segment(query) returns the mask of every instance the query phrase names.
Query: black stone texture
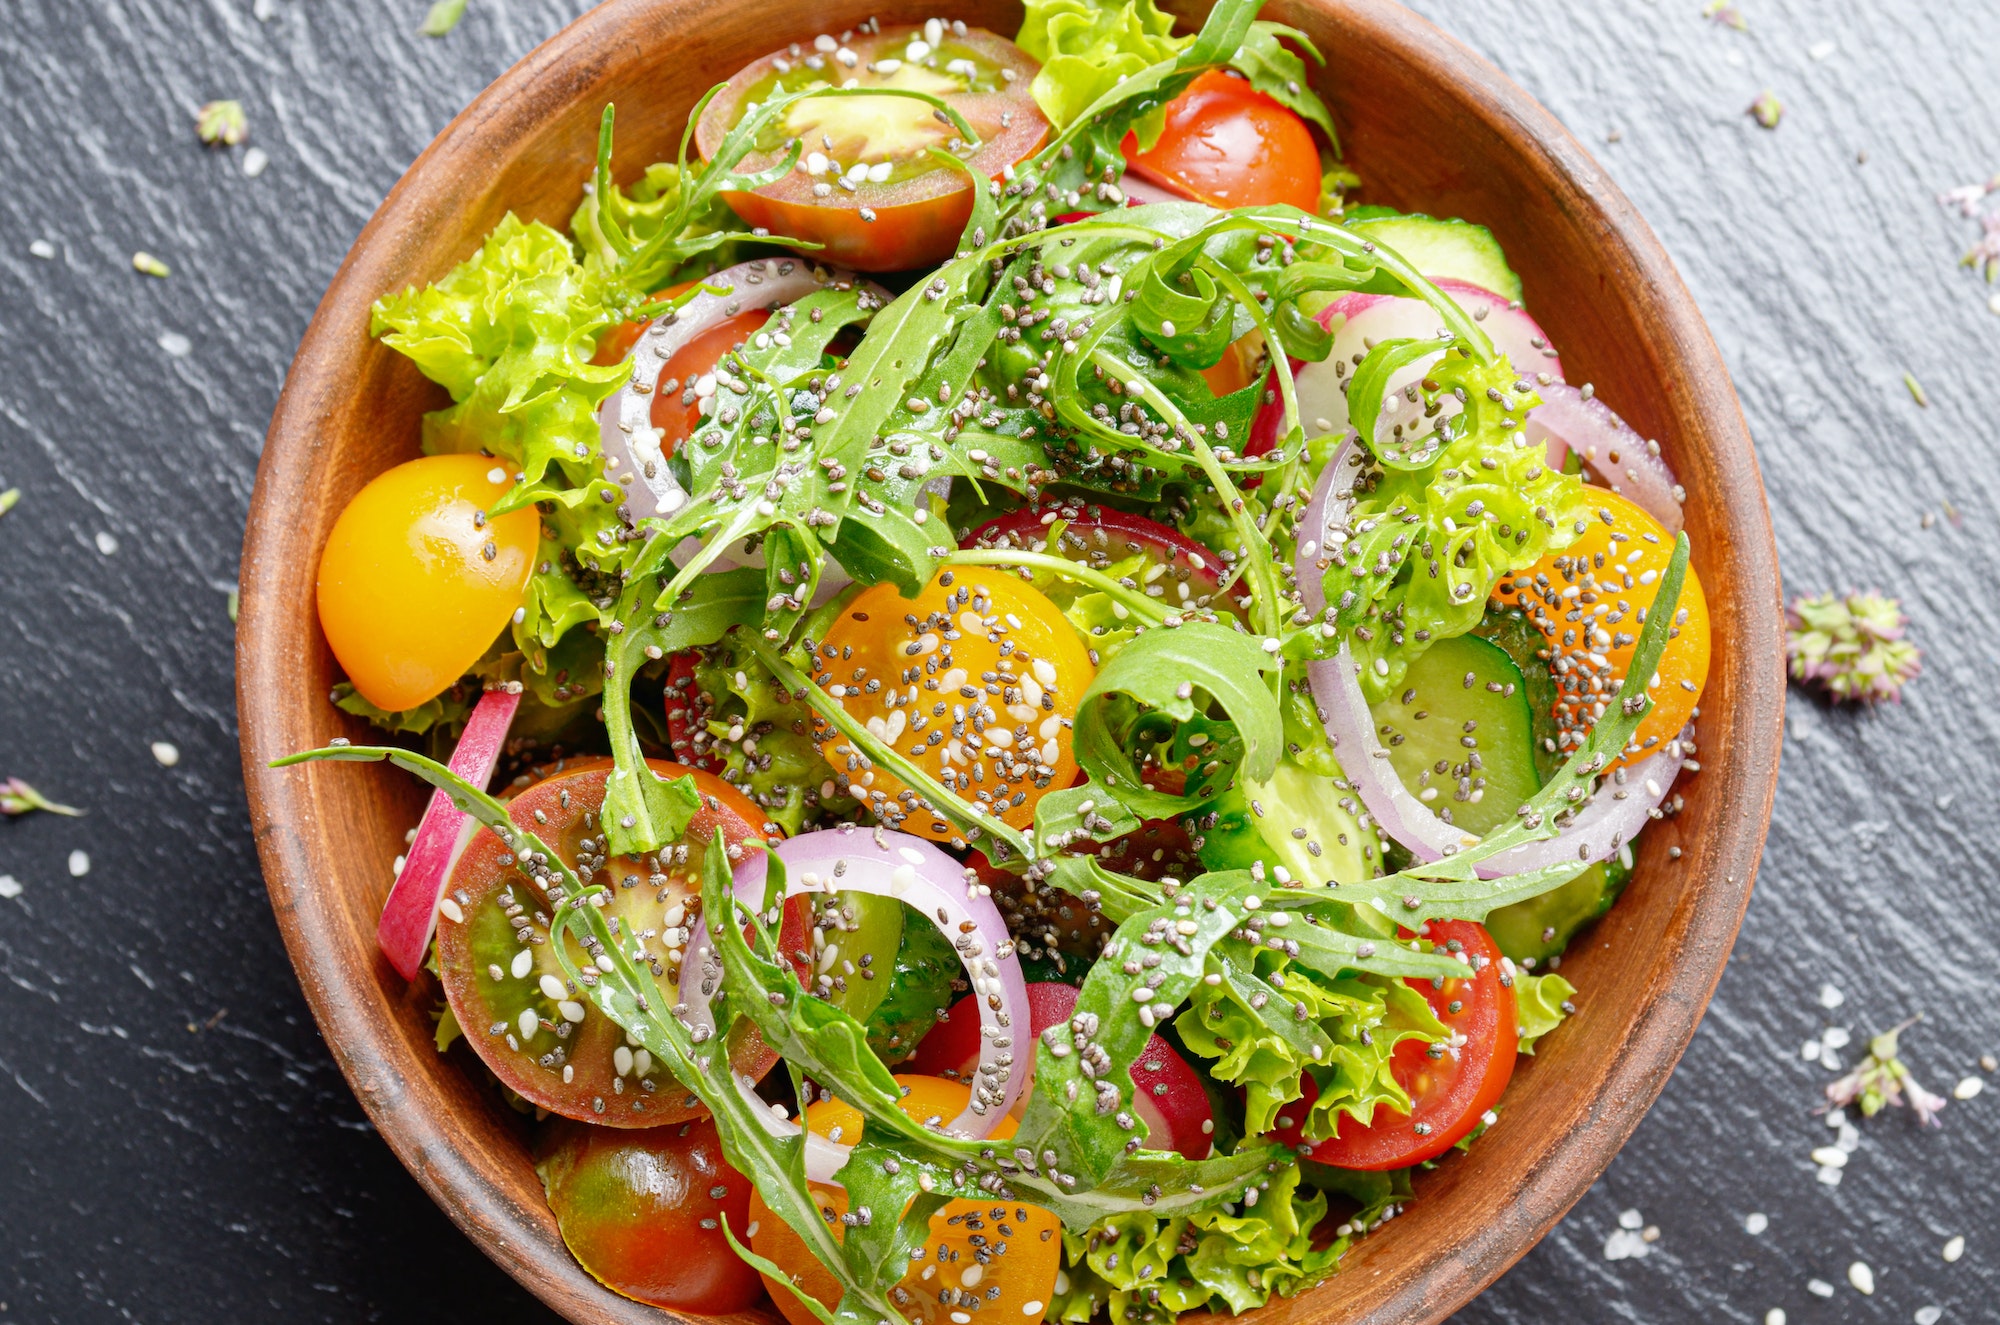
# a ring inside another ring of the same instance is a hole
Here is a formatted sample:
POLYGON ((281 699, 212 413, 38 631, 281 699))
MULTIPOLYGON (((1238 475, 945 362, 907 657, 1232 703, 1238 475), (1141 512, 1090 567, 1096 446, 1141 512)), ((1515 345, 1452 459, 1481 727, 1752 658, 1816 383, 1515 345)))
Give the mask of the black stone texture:
MULTIPOLYGON (((369 1129, 308 1016, 273 926, 246 822, 235 735, 228 595, 263 431, 297 340, 334 269, 383 193, 450 116, 513 61, 580 11, 580 0, 474 0, 445 39, 421 37, 422 0, 12 0, 0 22, 0 480, 24 495, 0 523, 0 769, 90 813, 0 823, 0 871, 20 884, 0 921, 0 1321, 549 1321, 549 1314, 454 1231, 369 1129), (243 148, 205 151, 192 134, 195 107, 219 96, 242 99, 269 170, 246 179, 243 148), (133 272, 136 249, 172 266, 165 281, 133 272)), ((1573 128, 1652 222, 1705 310, 1735 378, 1761 452, 1789 592, 1873 586, 1902 595, 1927 658, 1906 705, 1856 714, 1794 693, 1771 843, 1735 958, 1684 1064, 1620 1158, 1556 1233, 1457 1319, 1468 1323, 1761 1321, 1773 1306, 1799 1322, 1898 1322, 1935 1303, 1950 1321, 2000 1320, 2000 1088, 1948 1108, 1934 1133, 1894 1114, 1868 1121, 1839 1188, 1817 1183, 1809 1152, 1835 1137, 1811 1111, 1830 1072, 1799 1052, 1829 1024, 1865 1035, 1921 1011, 1904 1054, 1926 1085, 1946 1092, 2000 1046, 1992 699, 2000 679, 1999 506, 2000 328, 1982 281, 1954 264, 1980 231, 1933 196, 2000 170, 2000 101, 1991 0, 1906 5, 1739 0, 1746 32, 1703 20, 1701 0, 1420 0, 1418 8, 1486 53, 1573 128), (1661 1231, 1646 1259, 1605 1260, 1604 1243, 1627 1208, 1661 1231), (1765 86, 1787 106, 1775 132, 1743 113, 1765 86), (1855 1260, 1874 1268, 1872 1298, 1847 1285, 1855 1260), (1969 1238, 1958 1264, 1938 1254, 1953 1233, 1969 1238), (1846 994, 1837 1011, 1817 1002, 1827 982, 1846 994)))

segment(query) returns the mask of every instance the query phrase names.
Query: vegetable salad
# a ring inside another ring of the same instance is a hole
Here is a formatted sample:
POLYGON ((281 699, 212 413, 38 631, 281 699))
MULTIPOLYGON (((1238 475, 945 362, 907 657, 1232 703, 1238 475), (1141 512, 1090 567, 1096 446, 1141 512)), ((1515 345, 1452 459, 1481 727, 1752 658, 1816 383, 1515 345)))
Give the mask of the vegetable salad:
POLYGON ((372 330, 450 396, 423 420, 422 453, 356 493, 322 550, 318 610, 344 679, 331 699, 386 733, 291 758, 392 762, 436 787, 385 905, 380 943, 401 976, 442 986, 438 1036, 537 1124, 538 1165, 565 1241, 589 1272, 628 1297, 701 1314, 772 1302, 793 1322, 1162 1321, 1192 1309, 1247 1310, 1315 1284, 1411 1197, 1411 1176, 1504 1124, 1507 1081, 1582 997, 1557 971, 1565 944, 1617 898, 1645 824, 1676 809, 1710 648, 1672 473, 1590 388, 1573 388, 1489 230, 1355 202, 1304 36, 1226 0, 1190 35, 1144 0, 1035 0, 1014 40, 947 18, 801 39, 747 65, 694 108, 679 159, 612 178, 613 107, 569 232, 510 216, 442 280, 381 297, 372 330))

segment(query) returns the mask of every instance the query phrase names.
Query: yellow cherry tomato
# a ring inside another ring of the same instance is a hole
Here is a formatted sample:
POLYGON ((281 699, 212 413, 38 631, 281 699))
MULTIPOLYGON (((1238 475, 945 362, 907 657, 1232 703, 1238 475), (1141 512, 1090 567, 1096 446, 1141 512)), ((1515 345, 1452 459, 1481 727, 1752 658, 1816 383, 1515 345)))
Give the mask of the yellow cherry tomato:
MULTIPOLYGON (((945 1325, 957 1315, 985 1312, 992 1321, 1036 1325, 1044 1318, 1060 1265, 1061 1237, 1057 1216, 1041 1206, 998 1200, 952 1200, 931 1217, 926 1245, 889 1298, 914 1325, 945 1325)), ((832 1310, 838 1303, 840 1287, 792 1227, 773 1214, 760 1195, 753 1195, 749 1211, 752 1250, 779 1266, 794 1285, 832 1310)), ((917 1122, 949 1121, 963 1111, 971 1093, 966 1085, 936 1077, 899 1074, 895 1079, 907 1091, 899 1106, 917 1122)), ((847 1103, 831 1099, 809 1106, 805 1124, 815 1133, 851 1144, 859 1139, 863 1115, 847 1103)), ((847 1195, 841 1187, 811 1183, 813 1201, 837 1239, 843 1237, 847 1195)), ((819 1325, 785 1285, 765 1276, 770 1295, 791 1325, 819 1325)), ((1003 1118, 991 1137, 1001 1141, 1014 1135, 1015 1121, 1003 1118)))
POLYGON ((531 508, 488 519, 486 511, 510 489, 510 477, 500 462, 476 454, 423 457, 400 465, 375 478, 351 500, 334 525, 320 560, 317 594, 320 621, 333 652, 357 690, 371 703, 390 712, 414 708, 451 686, 485 652, 516 610, 532 570, 539 537, 539 518, 531 508))
MULTIPOLYGON (((1646 510, 1613 491, 1592 487, 1584 489, 1591 513, 1586 531, 1563 552, 1548 556, 1528 570, 1505 578, 1496 587, 1496 601, 1521 607, 1550 644, 1550 662, 1558 692, 1554 708, 1562 757, 1575 753, 1624 682, 1642 625, 1637 614, 1652 607, 1659 577, 1671 559, 1675 541, 1646 510)), ((1668 641, 1648 692, 1654 703, 1618 764, 1642 758, 1679 734, 1699 702, 1709 667, 1711 645, 1709 613, 1700 579, 1689 565, 1668 641)))
MULTIPOLYGON (((1036 804, 1047 791, 1071 786, 1076 776, 1071 729, 1080 698, 1096 673, 1088 651, 1053 601, 1012 573, 985 567, 940 572, 913 602, 885 583, 861 593, 833 625, 814 659, 818 682, 873 734, 930 773, 960 798, 1022 830, 1032 826, 1036 804)), ((959 846, 963 841, 932 804, 881 767, 869 767, 843 734, 827 725, 818 733, 822 752, 852 795, 888 826, 959 846)))

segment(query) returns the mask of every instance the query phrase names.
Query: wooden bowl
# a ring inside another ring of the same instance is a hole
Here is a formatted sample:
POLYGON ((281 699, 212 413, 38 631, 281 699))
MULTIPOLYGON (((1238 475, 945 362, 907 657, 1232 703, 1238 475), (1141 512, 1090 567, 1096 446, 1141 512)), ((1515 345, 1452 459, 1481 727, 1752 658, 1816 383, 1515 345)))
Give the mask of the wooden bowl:
MULTIPOLYGON (((1517 1072, 1500 1124, 1486 1141, 1418 1179, 1407 1213, 1359 1245, 1326 1284, 1257 1312, 1260 1322, 1436 1322, 1468 1300, 1537 1241, 1600 1174, 1662 1088, 1702 1014, 1736 935, 1766 831, 1778 764, 1783 686, 1779 585, 1772 534, 1750 438, 1716 347, 1669 260, 1630 204, 1556 120, 1481 58, 1389 0, 1273 0, 1265 14, 1308 32, 1328 58, 1316 78, 1371 201, 1483 222, 1497 233, 1575 381, 1588 381, 1645 436, 1656 437, 1688 490, 1688 528, 1714 616, 1714 661, 1700 723, 1702 771, 1684 783, 1685 813, 1647 832, 1634 885, 1563 966, 1580 989, 1578 1014, 1517 1072)), ((687 112, 710 83, 781 44, 863 21, 920 22, 938 9, 904 0, 611 0, 530 53, 451 123, 391 192, 340 268, 301 344, 269 431, 246 534, 238 640, 239 710, 250 809, 274 909, 304 990, 333 1053, 380 1133, 433 1197, 484 1250, 551 1306, 577 1322, 655 1322, 665 1317, 604 1290, 566 1254, 530 1160, 527 1129, 486 1084, 433 1049, 430 984, 406 985, 377 952, 373 935, 395 856, 422 803, 416 783, 387 769, 324 764, 272 772, 269 758, 367 731, 327 703, 336 672, 316 620, 313 586, 319 549, 342 506, 369 477, 417 453, 420 414, 445 400, 405 359, 368 338, 368 306, 379 294, 432 280, 469 254, 506 211, 564 226, 590 170, 602 104, 618 103, 618 175, 672 156, 687 112)), ((956 0, 949 13, 1009 34, 1020 20, 1012 0, 956 0)))

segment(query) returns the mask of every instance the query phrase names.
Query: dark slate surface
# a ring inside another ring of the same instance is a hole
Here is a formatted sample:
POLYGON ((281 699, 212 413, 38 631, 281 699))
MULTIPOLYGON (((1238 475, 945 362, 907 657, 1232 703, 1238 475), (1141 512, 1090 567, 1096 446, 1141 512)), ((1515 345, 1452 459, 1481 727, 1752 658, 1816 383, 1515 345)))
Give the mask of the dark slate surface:
MULTIPOLYGON (((579 8, 576 0, 475 0, 462 27, 441 42, 417 36, 420 0, 132 0, 5 0, 0 46, 0 484, 26 494, 0 529, 0 767, 92 812, 0 824, 0 871, 20 884, 0 922, 0 1318, 39 1321, 546 1321, 547 1314, 450 1227, 367 1127, 307 1015, 272 925, 245 821, 233 720, 229 591, 262 433, 293 348, 333 269, 381 195, 454 110, 579 8), (244 178, 244 152, 203 152, 190 131, 194 107, 222 95, 244 99, 269 171, 244 178), (173 266, 164 282, 131 271, 140 248, 173 266), (157 740, 179 747, 173 768, 148 751, 157 740)), ((1902 1115, 1867 1122, 1842 1186, 1822 1187, 1807 1154, 1836 1136, 1809 1112, 1828 1073, 1799 1050, 1829 1025, 1864 1033, 1923 1011, 1905 1055, 1932 1089, 1947 1089, 2000 1044, 1991 697, 2000 678, 1996 509, 2000 326, 1979 280, 1953 265, 1979 226, 1937 207, 1932 195, 2000 169, 2000 113, 1990 0, 1890 5, 1741 0, 1747 32, 1703 21, 1701 0, 1422 1, 1420 8, 1488 53, 1585 139, 1662 235, 1717 332, 1760 445, 1789 590, 1879 585, 1906 596, 1928 667, 1904 708, 1854 715, 1795 697, 1770 849, 1734 962, 1684 1064, 1619 1161, 1554 1235, 1459 1319, 1467 1322, 1680 1321, 1907 1321, 1928 1303, 1963 1321, 2000 1319, 1999 1089, 1947 1110, 1943 1130, 1923 1135, 1902 1115), (1661 1231, 1645 1259, 1606 1260, 1605 1241, 1628 1208, 1661 1231), (1777 132, 1759 131, 1741 111, 1767 85, 1789 108, 1777 132), (1875 1269, 1872 1299, 1847 1286, 1855 1259, 1875 1269), (1957 1232, 1971 1239, 1963 1261, 1947 1266, 1939 1246, 1957 1232), (1920 410, 1901 383, 1907 370, 1930 395, 1920 410), (1847 996, 1835 1012, 1817 1003, 1829 981, 1847 996)))

